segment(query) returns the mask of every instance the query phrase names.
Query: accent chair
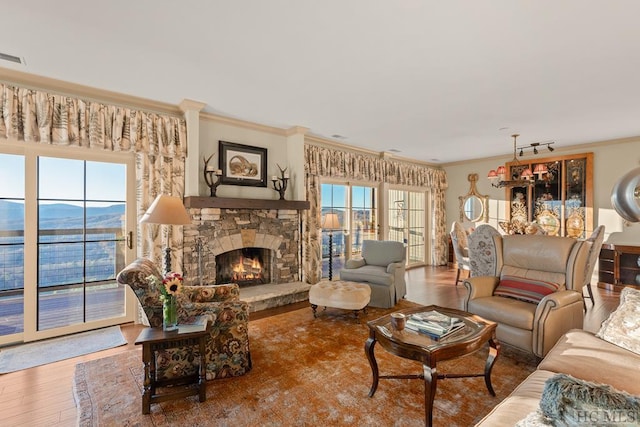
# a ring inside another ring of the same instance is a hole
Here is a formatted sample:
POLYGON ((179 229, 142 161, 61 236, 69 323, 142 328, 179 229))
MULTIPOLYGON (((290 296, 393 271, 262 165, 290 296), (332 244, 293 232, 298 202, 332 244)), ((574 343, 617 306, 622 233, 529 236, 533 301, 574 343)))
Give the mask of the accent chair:
MULTIPOLYGON (((588 292, 588 297, 591 301, 593 307, 595 304, 591 283, 593 272, 598 261, 600 252, 604 239, 604 235, 605 227, 602 225, 596 228, 590 236, 586 240, 590 245, 587 263, 585 281, 585 286, 588 292)), ((586 312, 586 302, 583 306, 586 312)))
MULTIPOLYGON (((206 380, 244 375, 252 368, 249 349, 248 328, 249 312, 248 303, 239 300, 239 288, 237 284, 202 286, 183 286, 182 292, 178 296, 178 324, 193 322, 197 316, 206 315, 212 317, 213 325, 206 343, 206 380)), ((154 275, 162 282, 162 276, 156 265, 148 258, 138 258, 122 270, 117 277, 118 283, 129 285, 139 300, 149 325, 153 327, 162 327, 162 303, 159 290, 150 284, 146 277, 154 275)), ((156 373, 157 379, 169 379, 197 373, 194 354, 198 351, 189 347, 158 351, 156 373)))
POLYGON ((464 270, 470 272, 471 268, 469 256, 467 233, 463 226, 460 222, 454 221, 451 228, 450 234, 456 262, 457 266, 457 271, 455 283, 456 287, 460 279, 461 271, 464 270))
POLYGON ((399 300, 405 297, 406 293, 405 270, 406 250, 402 242, 388 241, 364 240, 362 246, 362 258, 347 260, 344 267, 340 272, 340 280, 359 282, 366 282, 371 288, 371 297, 369 305, 374 307, 387 308, 393 307, 399 300))

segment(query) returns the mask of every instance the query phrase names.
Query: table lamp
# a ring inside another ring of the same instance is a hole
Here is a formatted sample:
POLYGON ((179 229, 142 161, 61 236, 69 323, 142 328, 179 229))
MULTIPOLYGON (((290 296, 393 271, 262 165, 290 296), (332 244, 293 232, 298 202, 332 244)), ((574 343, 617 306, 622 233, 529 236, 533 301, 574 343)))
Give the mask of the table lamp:
MULTIPOLYGON (((191 219, 183 203, 181 198, 167 195, 158 195, 139 222, 144 223, 167 225, 187 225, 191 224, 191 219)), ((171 271, 171 249, 167 240, 167 247, 164 249, 165 253, 165 260, 164 273, 166 274, 171 271)))

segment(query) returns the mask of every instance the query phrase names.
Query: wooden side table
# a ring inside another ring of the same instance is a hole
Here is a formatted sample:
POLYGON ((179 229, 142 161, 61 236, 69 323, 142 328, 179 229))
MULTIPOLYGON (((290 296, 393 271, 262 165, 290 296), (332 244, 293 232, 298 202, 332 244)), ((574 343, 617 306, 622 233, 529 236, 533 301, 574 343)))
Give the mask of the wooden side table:
POLYGON ((196 332, 182 333, 178 331, 165 331, 161 328, 146 328, 142 330, 135 342, 136 345, 142 345, 142 356, 144 367, 144 386, 142 398, 142 414, 150 414, 150 403, 157 403, 169 400, 182 398, 193 395, 198 395, 200 403, 206 401, 206 363, 205 359, 206 349, 206 337, 210 332, 211 322, 207 321, 205 330, 196 332), (198 372, 192 375, 164 380, 157 380, 156 375, 156 351, 186 346, 198 346, 199 351, 198 366, 198 372), (166 392, 161 394, 157 393, 157 387, 163 387, 168 385, 177 386, 175 391, 166 392))

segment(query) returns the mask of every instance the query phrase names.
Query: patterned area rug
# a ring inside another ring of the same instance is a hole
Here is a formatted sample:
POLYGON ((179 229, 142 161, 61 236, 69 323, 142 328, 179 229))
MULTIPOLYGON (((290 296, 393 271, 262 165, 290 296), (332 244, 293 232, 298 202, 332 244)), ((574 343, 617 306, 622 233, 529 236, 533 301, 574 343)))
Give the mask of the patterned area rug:
MULTIPOLYGON (((241 377, 209 381, 207 388, 207 401, 200 404, 195 396, 175 401, 152 404, 150 415, 141 415, 141 398, 143 375, 140 350, 135 350, 109 357, 78 364, 75 376, 75 391, 78 404, 79 426, 305 426, 309 425, 394 426, 424 426, 424 384, 422 380, 397 380, 381 379, 374 397, 367 397, 373 376, 364 352, 364 344, 369 334, 365 320, 376 318, 392 310, 370 309, 365 317, 357 322, 349 312, 328 308, 315 320, 310 309, 303 309, 250 322, 249 330, 253 370, 241 377)), ((442 426, 469 426, 478 421, 511 392, 535 367, 536 359, 504 345, 492 373, 492 383, 497 396, 493 397, 487 392, 483 377, 439 380, 434 405, 434 424, 442 426)), ((377 345, 376 354, 381 374, 415 374, 423 372, 420 363, 393 356, 377 345)), ((438 372, 455 373, 483 372, 487 354, 487 347, 471 355, 438 364, 438 372)), ((402 301, 399 308, 414 306, 411 302, 402 301)))
POLYGON ((127 344, 126 340, 122 334, 119 325, 110 327, 76 334, 19 345, 0 350, 0 374, 12 372, 95 352, 127 344))

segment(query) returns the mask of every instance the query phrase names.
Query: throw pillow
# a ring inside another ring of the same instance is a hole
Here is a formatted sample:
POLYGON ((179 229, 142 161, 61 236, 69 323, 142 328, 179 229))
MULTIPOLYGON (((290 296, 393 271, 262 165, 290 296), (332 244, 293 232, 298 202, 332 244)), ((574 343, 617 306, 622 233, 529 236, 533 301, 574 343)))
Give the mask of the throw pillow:
POLYGON ((545 296, 558 291, 564 289, 564 285, 556 283, 505 275, 501 279, 494 291, 494 295, 513 298, 536 304, 540 302, 545 296))
POLYGON ((519 421, 515 424, 515 427, 543 427, 554 426, 553 420, 545 417, 542 413, 540 409, 539 409, 530 413, 523 419, 519 421))
POLYGON ((597 337, 640 355, 640 290, 629 287, 625 287, 621 292, 620 297, 620 303, 618 307, 603 323, 600 329, 596 334, 597 337))
POLYGON ((540 409, 544 417, 552 419, 555 425, 565 426, 586 425, 613 425, 614 422, 620 425, 636 425, 640 420, 640 398, 615 389, 608 385, 594 383, 575 378, 565 374, 558 374, 546 380, 540 402, 540 409))

